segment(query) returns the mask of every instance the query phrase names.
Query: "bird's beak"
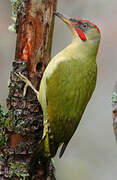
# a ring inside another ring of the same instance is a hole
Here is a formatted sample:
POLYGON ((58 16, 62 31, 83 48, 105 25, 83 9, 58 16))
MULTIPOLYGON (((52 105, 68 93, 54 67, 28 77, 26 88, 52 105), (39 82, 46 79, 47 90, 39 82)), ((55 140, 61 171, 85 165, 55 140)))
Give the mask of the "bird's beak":
POLYGON ((61 20, 67 24, 71 31, 75 39, 76 38, 78 37, 74 26, 71 20, 69 19, 72 19, 58 12, 54 11, 54 15, 55 15, 61 19, 61 20))
POLYGON ((67 25, 71 24, 70 20, 68 19, 71 19, 66 16, 58 12, 54 11, 54 15, 56 15, 58 17, 67 24, 69 24, 67 25))

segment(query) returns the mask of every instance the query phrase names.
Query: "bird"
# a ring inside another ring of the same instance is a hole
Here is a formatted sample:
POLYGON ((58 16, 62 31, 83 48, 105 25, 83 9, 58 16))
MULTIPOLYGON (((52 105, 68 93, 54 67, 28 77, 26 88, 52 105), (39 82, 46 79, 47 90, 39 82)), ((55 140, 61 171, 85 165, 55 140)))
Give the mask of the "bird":
POLYGON ((43 136, 40 145, 41 152, 45 158, 53 158, 56 154, 60 146, 61 148, 58 158, 61 158, 67 146, 78 126, 81 120, 82 116, 89 101, 94 91, 96 85, 97 73, 97 66, 96 59, 99 47, 101 37, 101 33, 98 26, 86 19, 80 18, 69 18, 63 14, 57 11, 53 13, 66 24, 70 30, 72 34, 72 39, 71 43, 54 57, 52 59, 47 66, 42 77, 40 85, 39 90, 35 89, 30 80, 20 73, 16 75, 26 83, 24 90, 24 95, 25 97, 27 87, 29 86, 33 89, 37 96, 37 98, 41 105, 43 111, 44 119, 44 127, 43 136))

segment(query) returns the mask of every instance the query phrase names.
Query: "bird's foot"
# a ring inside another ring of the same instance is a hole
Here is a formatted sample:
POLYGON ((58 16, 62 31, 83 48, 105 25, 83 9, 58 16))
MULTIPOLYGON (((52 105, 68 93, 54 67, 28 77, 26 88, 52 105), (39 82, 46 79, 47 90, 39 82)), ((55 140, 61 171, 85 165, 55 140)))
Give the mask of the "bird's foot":
POLYGON ((27 80, 29 79, 20 73, 16 74, 18 73, 15 73, 16 76, 20 78, 24 83, 25 81, 25 84, 23 92, 23 96, 25 96, 27 91, 28 86, 32 88, 36 94, 37 96, 38 92, 36 89, 35 89, 30 80, 27 80))

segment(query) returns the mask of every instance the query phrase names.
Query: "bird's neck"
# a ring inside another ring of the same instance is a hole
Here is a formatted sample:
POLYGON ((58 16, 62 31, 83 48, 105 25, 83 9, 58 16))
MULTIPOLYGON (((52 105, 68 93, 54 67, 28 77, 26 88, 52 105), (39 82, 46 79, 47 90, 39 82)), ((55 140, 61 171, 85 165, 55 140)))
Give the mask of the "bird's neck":
POLYGON ((76 57, 77 59, 77 57, 82 59, 86 59, 87 56, 87 58, 90 57, 94 57, 96 60, 95 56, 96 57, 98 49, 98 45, 99 47, 98 43, 92 41, 88 41, 87 39, 87 41, 83 41, 79 39, 73 39, 71 44, 66 48, 66 51, 70 53, 69 54, 76 57))

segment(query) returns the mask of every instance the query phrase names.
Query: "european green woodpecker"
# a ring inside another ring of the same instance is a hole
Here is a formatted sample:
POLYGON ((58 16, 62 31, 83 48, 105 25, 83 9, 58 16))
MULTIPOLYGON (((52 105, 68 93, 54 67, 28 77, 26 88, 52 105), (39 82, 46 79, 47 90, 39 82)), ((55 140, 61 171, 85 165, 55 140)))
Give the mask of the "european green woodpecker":
POLYGON ((24 95, 26 92, 26 88, 29 86, 34 90, 40 103, 42 107, 44 118, 44 131, 41 143, 42 143, 43 147, 42 149, 44 157, 48 158, 54 157, 59 147, 62 146, 59 156, 60 157, 62 156, 81 119, 82 116, 95 88, 97 75, 97 71, 96 58, 99 46, 101 34, 99 28, 94 24, 86 19, 74 18, 67 18, 60 13, 56 12, 54 14, 67 24, 72 33, 73 39, 70 45, 69 45, 63 50, 54 57, 49 63, 43 75, 40 85, 39 91, 36 90, 28 79, 24 76, 20 74, 18 76, 26 83, 26 87, 24 90, 24 95))

